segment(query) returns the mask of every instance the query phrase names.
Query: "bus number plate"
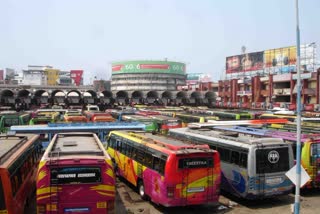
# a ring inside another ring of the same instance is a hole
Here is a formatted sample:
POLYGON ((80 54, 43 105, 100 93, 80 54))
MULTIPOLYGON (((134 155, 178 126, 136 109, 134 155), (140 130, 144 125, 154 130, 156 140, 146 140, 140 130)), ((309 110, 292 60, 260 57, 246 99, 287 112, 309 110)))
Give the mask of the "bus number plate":
POLYGON ((277 177, 273 178, 267 178, 266 181, 267 184, 272 184, 270 185, 274 184, 278 184, 282 182, 282 177, 277 177))
POLYGON ((203 192, 204 191, 204 187, 191 187, 193 188, 188 188, 187 191, 189 193, 199 192, 203 192))

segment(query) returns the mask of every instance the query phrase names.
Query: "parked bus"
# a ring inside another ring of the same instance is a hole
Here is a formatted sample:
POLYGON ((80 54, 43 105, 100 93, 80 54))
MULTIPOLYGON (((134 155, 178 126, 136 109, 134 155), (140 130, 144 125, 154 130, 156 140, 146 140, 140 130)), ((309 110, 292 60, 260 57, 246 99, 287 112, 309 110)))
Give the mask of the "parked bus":
POLYGON ((65 133, 61 134, 56 134, 50 143, 43 156, 39 165, 37 177, 37 214, 54 213, 93 213, 97 214, 104 213, 114 213, 115 191, 115 179, 112 162, 110 157, 106 152, 99 138, 94 133, 65 133))
POLYGON ((214 116, 203 116, 187 113, 177 113, 176 112, 175 117, 180 119, 182 123, 182 127, 187 127, 189 123, 200 123, 207 122, 209 120, 219 120, 219 118, 214 116))
MULTIPOLYGON (((296 124, 271 124, 267 126, 266 127, 266 128, 276 130, 286 131, 291 132, 295 132, 297 131, 296 126, 297 128, 296 124)), ((306 133, 306 134, 310 133, 310 134, 314 133, 319 134, 320 132, 320 127, 316 127, 303 125, 301 127, 301 133, 306 133)))
POLYGON ((220 133, 218 134, 214 131, 206 129, 194 129, 183 128, 179 129, 173 129, 169 131, 169 135, 183 139, 191 140, 192 142, 202 144, 208 144, 210 148, 219 151, 221 162, 222 176, 221 189, 236 196, 247 199, 260 199, 280 195, 289 194, 293 186, 290 180, 286 177, 285 173, 294 165, 293 151, 291 146, 283 142, 283 140, 278 138, 252 138, 243 136, 237 137, 226 136, 220 133))
POLYGON ((92 111, 88 111, 84 113, 86 117, 89 122, 113 122, 117 120, 111 116, 111 114, 104 112, 92 111))
POLYGON ((65 114, 64 115, 64 122, 71 123, 78 123, 76 122, 81 123, 81 122, 83 123, 87 122, 87 120, 86 116, 82 115, 83 114, 79 111, 75 110, 67 110, 65 114))
POLYGON ((259 117, 259 119, 286 119, 292 122, 294 122, 296 120, 296 116, 294 115, 279 114, 273 113, 263 113, 265 114, 261 114, 259 117))
POLYGON ((138 111, 134 114, 138 115, 145 116, 147 117, 148 116, 158 115, 161 115, 160 112, 156 111, 146 110, 142 109, 138 111))
POLYGON ((167 134, 167 133, 169 129, 180 128, 182 127, 182 123, 180 119, 166 116, 160 115, 151 115, 150 118, 152 118, 155 122, 156 123, 158 128, 158 132, 163 134, 167 134))
POLYGON ((121 120, 127 122, 137 122, 145 124, 145 131, 150 132, 156 132, 158 130, 158 126, 156 122, 152 118, 148 117, 146 117, 138 115, 123 115, 121 120))
POLYGON ((57 112, 41 112, 36 115, 29 121, 29 125, 46 124, 50 123, 54 123, 58 121, 59 117, 59 113, 57 112))
POLYGON ((14 135, 1 135, 0 138, 0 206, 0 213, 13 214, 25 214, 25 206, 29 204, 33 198, 32 193, 34 192, 35 188, 36 173, 39 161, 42 155, 42 150, 41 143, 38 135, 28 134, 18 134, 14 135))
POLYGON ((61 109, 63 107, 59 106, 56 106, 58 107, 56 108, 46 109, 39 109, 35 111, 35 115, 40 114, 45 112, 46 113, 57 113, 59 114, 58 119, 58 121, 63 121, 64 118, 63 117, 67 110, 68 109, 61 109), (57 108, 59 107, 61 107, 61 108, 57 108))
POLYGON ((111 114, 113 118, 114 118, 119 121, 121 121, 123 115, 134 115, 136 111, 137 110, 130 108, 132 109, 125 109, 121 110, 117 109, 110 109, 106 110, 106 112, 111 114))
POLYGON ((144 132, 118 131, 113 131, 109 134, 107 150, 117 166, 116 173, 127 180, 137 188, 140 195, 143 199, 150 198, 153 202, 167 207, 176 206, 183 206, 201 204, 218 201, 220 181, 220 162, 218 153, 210 148, 206 145, 195 145, 163 136, 159 136, 144 132))
POLYGON ((0 115, 1 115, 0 124, 0 132, 5 133, 3 132, 7 132, 12 125, 28 125, 31 118, 31 114, 30 113, 22 112, 15 112, 5 113, 1 112, 0 115))

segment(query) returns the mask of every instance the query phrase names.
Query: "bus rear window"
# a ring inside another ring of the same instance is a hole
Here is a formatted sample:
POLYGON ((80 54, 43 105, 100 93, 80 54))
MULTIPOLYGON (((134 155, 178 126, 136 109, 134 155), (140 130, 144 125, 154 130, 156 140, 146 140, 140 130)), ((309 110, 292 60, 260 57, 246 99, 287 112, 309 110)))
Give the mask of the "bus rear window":
POLYGON ((2 182, 1 176, 0 178, 0 213, 2 210, 6 210, 6 206, 5 201, 4 192, 2 182))
POLYGON ((94 183, 99 183, 102 181, 101 178, 101 169, 97 167, 66 167, 64 168, 52 168, 51 171, 51 184, 75 184, 94 183))
POLYGON ((260 149, 256 150, 256 173, 258 174, 271 173, 287 171, 289 170, 289 152, 287 147, 285 148, 265 149, 260 149))
POLYGON ((206 168, 213 167, 213 158, 211 157, 198 157, 196 158, 183 158, 179 159, 178 169, 195 168, 206 168))

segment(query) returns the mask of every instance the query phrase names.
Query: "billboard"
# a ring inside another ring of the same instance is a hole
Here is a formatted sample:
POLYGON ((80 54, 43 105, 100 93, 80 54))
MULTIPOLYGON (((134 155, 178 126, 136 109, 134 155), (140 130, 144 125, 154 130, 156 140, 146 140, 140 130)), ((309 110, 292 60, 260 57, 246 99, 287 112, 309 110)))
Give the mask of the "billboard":
MULTIPOLYGON (((279 74, 290 73, 296 70, 296 54, 297 50, 296 46, 292 46, 288 47, 274 49, 271 49, 259 52, 250 53, 241 55, 232 56, 226 57, 226 75, 227 79, 238 78, 238 77, 249 76, 263 75, 270 74, 279 74)), ((316 43, 310 43, 300 46, 301 63, 301 70, 311 72, 315 70, 316 60, 315 61, 316 49, 316 43)))
POLYGON ((182 74, 184 75, 186 71, 186 67, 184 63, 168 61, 124 61, 120 62, 116 62, 112 63, 112 75, 116 74, 133 73, 163 73, 178 74, 182 74))
POLYGON ((77 86, 81 85, 83 73, 83 70, 71 70, 70 72, 70 76, 74 81, 75 85, 77 86))
POLYGON ((264 59, 264 53, 262 52, 256 52, 252 53, 249 53, 241 55, 227 57, 226 60, 226 72, 227 74, 231 73, 235 73, 248 71, 252 71, 259 70, 263 69, 264 59))

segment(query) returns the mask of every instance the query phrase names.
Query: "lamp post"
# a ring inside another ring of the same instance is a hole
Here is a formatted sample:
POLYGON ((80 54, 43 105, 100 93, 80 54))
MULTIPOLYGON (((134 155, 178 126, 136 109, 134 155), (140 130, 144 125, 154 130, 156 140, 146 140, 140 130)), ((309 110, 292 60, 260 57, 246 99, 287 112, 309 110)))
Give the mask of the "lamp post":
POLYGON ((296 180, 295 195, 294 214, 299 214, 300 212, 300 195, 301 173, 301 82, 300 61, 300 39, 299 18, 299 9, 298 0, 295 0, 296 12, 296 35, 297 57, 296 61, 297 75, 297 106, 297 135, 296 162, 296 180))

